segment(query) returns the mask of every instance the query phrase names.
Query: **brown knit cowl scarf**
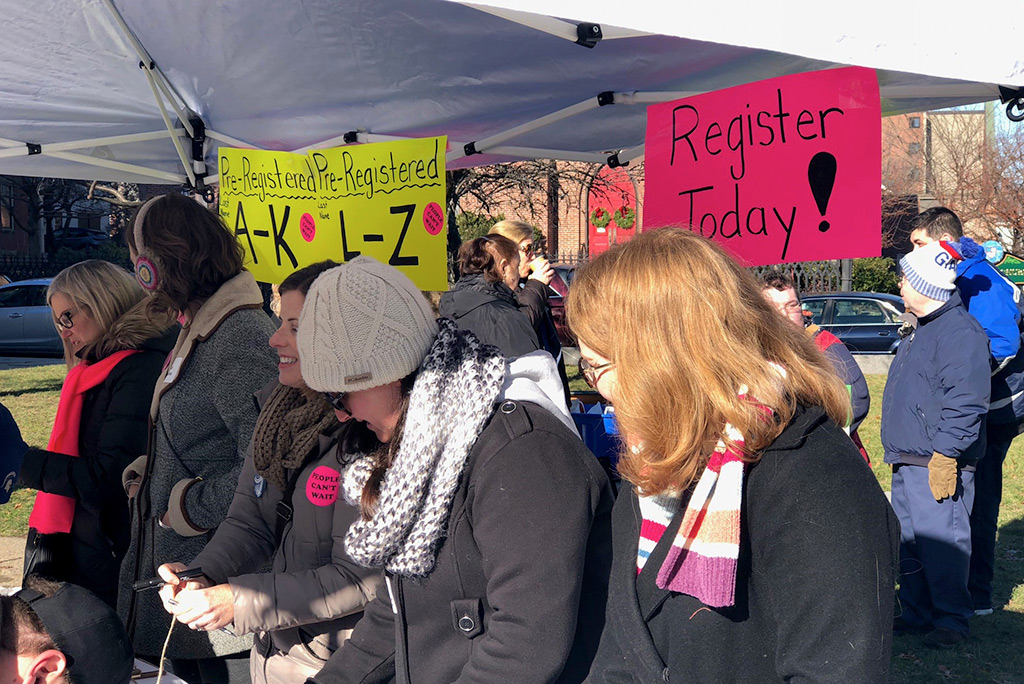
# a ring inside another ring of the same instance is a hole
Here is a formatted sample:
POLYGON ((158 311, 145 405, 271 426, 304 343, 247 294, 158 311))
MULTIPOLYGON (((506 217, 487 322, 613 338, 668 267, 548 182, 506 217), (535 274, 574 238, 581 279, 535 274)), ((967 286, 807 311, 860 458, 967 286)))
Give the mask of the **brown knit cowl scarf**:
POLYGON ((279 384, 272 392, 262 408, 253 433, 253 459, 256 472, 271 483, 283 489, 287 486, 286 470, 299 468, 312 450, 318 447, 320 434, 338 425, 338 421, 328 402, 322 396, 307 389, 302 390, 279 384))

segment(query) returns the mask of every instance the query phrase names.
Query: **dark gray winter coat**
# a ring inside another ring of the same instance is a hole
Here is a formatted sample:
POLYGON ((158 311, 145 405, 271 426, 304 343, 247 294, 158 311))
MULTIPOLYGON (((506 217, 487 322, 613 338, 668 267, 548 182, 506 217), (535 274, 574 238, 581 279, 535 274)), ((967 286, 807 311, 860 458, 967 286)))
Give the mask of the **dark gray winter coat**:
MULTIPOLYGON (((132 541, 122 567, 118 607, 138 654, 152 656, 159 655, 171 620, 155 591, 134 593, 130 587, 134 581, 155 576, 157 566, 170 561, 190 562, 202 549, 226 515, 234 493, 258 413, 251 397, 276 374, 277 356, 268 343, 274 325, 262 310, 262 296, 251 274, 245 271, 227 282, 200 307, 192 324, 181 332, 170 363, 156 387, 151 408, 150 453, 125 469, 124 482, 140 482, 139 494, 132 501, 132 541), (157 522, 166 512, 174 529, 163 529, 157 522)), ((168 653, 172 658, 205 658, 250 650, 252 638, 181 629, 174 631, 168 653)))

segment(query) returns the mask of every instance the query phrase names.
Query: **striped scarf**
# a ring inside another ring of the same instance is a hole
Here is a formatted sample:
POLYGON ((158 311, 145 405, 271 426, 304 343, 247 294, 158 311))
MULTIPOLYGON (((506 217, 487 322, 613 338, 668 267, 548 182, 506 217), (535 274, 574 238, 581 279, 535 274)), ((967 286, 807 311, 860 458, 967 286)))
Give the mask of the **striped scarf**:
MULTIPOLYGON (((689 595, 712 607, 734 606, 740 538, 740 518, 742 494, 746 465, 740 456, 744 437, 728 423, 724 432, 736 445, 735 449, 727 448, 723 440, 719 441, 687 504, 683 519, 666 558, 659 570, 656 581, 658 587, 689 595)), ((639 496, 643 520, 638 548, 637 567, 639 573, 671 520, 680 500, 680 495, 676 493, 650 497, 639 496)))

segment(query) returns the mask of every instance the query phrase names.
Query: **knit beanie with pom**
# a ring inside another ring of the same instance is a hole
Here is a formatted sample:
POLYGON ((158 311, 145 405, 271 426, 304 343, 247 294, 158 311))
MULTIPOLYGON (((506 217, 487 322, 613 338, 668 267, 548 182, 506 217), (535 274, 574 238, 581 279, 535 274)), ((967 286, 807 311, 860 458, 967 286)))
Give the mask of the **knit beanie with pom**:
POLYGON ((297 341, 303 379, 312 390, 324 392, 350 392, 368 389, 402 379, 417 369, 430 348, 439 328, 427 300, 408 277, 393 267, 366 256, 361 256, 349 262, 326 271, 317 278, 306 296, 300 317, 297 341))

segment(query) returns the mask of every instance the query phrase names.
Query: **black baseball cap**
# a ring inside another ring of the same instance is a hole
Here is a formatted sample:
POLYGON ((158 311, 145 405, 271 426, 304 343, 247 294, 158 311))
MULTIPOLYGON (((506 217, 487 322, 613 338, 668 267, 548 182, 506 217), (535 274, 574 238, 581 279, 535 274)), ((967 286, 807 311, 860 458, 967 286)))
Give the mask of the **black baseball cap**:
POLYGON ((52 596, 46 597, 36 590, 25 588, 13 595, 27 602, 39 618, 57 647, 66 657, 68 664, 68 674, 72 684, 127 684, 130 680, 134 664, 134 654, 131 642, 119 618, 112 608, 86 589, 69 583, 61 583, 59 588, 52 596))

